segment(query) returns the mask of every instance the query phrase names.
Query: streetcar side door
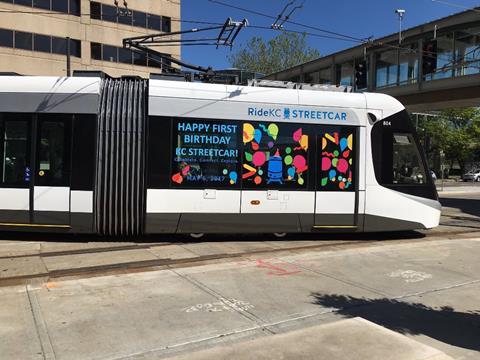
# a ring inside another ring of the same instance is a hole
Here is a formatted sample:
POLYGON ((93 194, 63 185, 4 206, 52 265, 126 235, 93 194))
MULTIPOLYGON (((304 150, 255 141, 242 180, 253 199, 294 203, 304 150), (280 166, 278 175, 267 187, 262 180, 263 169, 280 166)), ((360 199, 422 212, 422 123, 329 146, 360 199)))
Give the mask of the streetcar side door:
POLYGON ((37 114, 33 120, 33 140, 35 151, 34 156, 34 168, 31 175, 32 179, 33 217, 31 221, 35 224, 39 224, 69 227, 70 221, 70 169, 72 116, 60 114, 37 114))
POLYGON ((317 170, 314 230, 323 230, 356 231, 358 223, 358 200, 359 148, 358 144, 359 134, 359 127, 348 126, 320 125, 317 132, 317 170))

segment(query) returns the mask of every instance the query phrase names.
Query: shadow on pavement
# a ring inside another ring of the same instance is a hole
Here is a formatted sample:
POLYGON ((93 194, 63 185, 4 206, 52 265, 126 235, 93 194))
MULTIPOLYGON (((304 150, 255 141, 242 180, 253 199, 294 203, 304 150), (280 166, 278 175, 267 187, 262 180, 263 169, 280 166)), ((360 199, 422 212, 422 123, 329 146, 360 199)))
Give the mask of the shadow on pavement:
POLYGON ((464 213, 479 217, 480 217, 480 199, 453 198, 451 197, 444 197, 440 199, 440 203, 445 207, 455 208, 460 210, 464 213))
POLYGON ((313 293, 314 303, 325 307, 336 308, 338 313, 348 317, 355 317, 359 316, 394 331, 407 335, 418 335, 422 334, 451 345, 472 350, 480 351, 480 311, 468 312, 457 312, 451 307, 432 308, 419 303, 409 303, 385 298, 377 299, 358 298, 341 295, 328 295, 313 293))
POLYGON ((73 243, 106 242, 151 243, 175 243, 180 244, 206 242, 226 242, 233 241, 237 242, 266 241, 283 241, 287 242, 304 241, 373 241, 382 241, 408 239, 421 239, 426 235, 415 231, 410 231, 375 233, 308 233, 288 234, 284 237, 278 238, 271 234, 207 234, 199 239, 195 239, 186 234, 161 234, 145 235, 138 237, 120 237, 102 236, 94 234, 45 233, 25 232, 8 232, 4 231, 0 233, 0 241, 12 240, 16 241, 41 242, 69 242, 73 243))

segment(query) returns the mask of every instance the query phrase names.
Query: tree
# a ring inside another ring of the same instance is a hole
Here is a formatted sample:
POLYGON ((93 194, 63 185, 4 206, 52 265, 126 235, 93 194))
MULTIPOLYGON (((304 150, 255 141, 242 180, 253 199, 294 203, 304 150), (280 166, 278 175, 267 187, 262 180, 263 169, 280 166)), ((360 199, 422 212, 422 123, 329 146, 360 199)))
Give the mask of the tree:
POLYGON ((480 112, 479 108, 455 108, 453 109, 447 109, 440 112, 438 117, 431 117, 421 125, 425 128, 430 139, 430 147, 426 150, 429 158, 433 158, 438 155, 442 150, 445 154, 445 158, 451 165, 456 161, 463 173, 467 162, 478 160, 477 157, 480 151, 480 112))
POLYGON ((233 67, 248 71, 260 72, 267 75, 318 58, 320 55, 318 51, 308 46, 306 42, 306 34, 293 33, 289 32, 283 32, 266 43, 261 37, 255 36, 250 39, 239 51, 228 57, 230 62, 233 67))

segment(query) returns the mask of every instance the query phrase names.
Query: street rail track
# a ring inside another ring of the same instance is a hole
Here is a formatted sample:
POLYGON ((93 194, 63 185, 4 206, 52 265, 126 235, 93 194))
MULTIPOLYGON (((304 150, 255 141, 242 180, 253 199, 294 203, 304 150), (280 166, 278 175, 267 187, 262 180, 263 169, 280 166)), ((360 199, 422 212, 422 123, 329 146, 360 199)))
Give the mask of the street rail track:
MULTIPOLYGON (((292 246, 274 248, 274 247, 235 252, 221 253, 209 255, 201 255, 178 259, 162 258, 88 266, 55 270, 48 270, 41 272, 21 275, 0 277, 0 287, 6 286, 30 284, 36 281, 47 282, 72 278, 105 276, 157 270, 168 268, 188 267, 197 266, 230 259, 240 259, 255 255, 265 255, 312 250, 341 250, 378 243, 407 242, 417 242, 429 240, 444 236, 446 238, 457 235, 476 234, 471 230, 460 231, 438 232, 426 235, 419 233, 406 234, 403 238, 395 237, 391 239, 375 239, 371 240, 363 239, 336 240, 325 242, 320 240, 315 244, 309 244, 295 245, 295 241, 291 240, 292 246)), ((81 249, 64 250, 30 254, 6 256, 0 257, 0 260, 38 257, 45 258, 60 256, 70 256, 86 254, 94 254, 144 249, 148 250, 149 248, 176 245, 185 245, 192 244, 192 242, 165 242, 155 243, 142 243, 81 249)))

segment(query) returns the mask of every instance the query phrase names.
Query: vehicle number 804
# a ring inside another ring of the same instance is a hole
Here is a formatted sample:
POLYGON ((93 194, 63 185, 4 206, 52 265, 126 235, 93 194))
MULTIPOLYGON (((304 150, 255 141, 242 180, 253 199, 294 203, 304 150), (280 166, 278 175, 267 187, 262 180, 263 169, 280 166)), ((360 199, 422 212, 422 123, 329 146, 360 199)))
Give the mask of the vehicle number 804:
POLYGON ((391 126, 391 124, 392 126, 391 121, 383 121, 383 126, 391 126))

